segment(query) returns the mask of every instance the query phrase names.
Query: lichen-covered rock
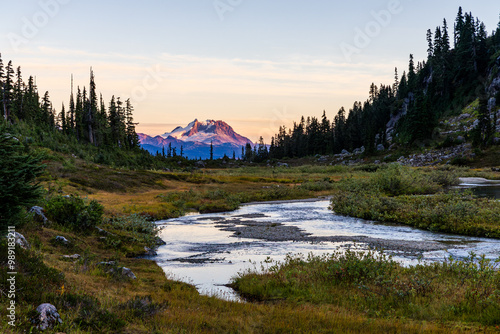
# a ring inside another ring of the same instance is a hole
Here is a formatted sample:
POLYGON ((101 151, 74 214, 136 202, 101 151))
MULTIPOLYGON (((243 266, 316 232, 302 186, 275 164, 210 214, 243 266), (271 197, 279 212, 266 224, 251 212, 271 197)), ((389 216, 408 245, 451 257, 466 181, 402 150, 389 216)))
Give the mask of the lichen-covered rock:
POLYGON ((37 328, 41 330, 45 330, 53 327, 59 323, 63 323, 63 322, 55 306, 49 303, 45 303, 40 305, 35 309, 38 313, 37 317, 33 321, 37 328))
POLYGON ((18 232, 14 232, 15 239, 15 243, 20 246, 20 247, 24 249, 28 249, 30 248, 30 244, 29 243, 23 235, 18 232))
POLYGON ((136 279, 137 278, 134 273, 133 273, 131 269, 124 267, 121 268, 122 274, 122 275, 128 277, 132 279, 136 279))
POLYGON ((74 255, 63 255, 62 257, 63 259, 72 260, 77 260, 81 258, 81 255, 77 254, 72 254, 74 255))
POLYGON ((145 255, 150 256, 157 256, 157 252, 154 250, 148 247, 144 247, 145 253, 145 255))
POLYGON ((42 207, 38 206, 33 206, 29 211, 30 213, 34 213, 36 218, 41 220, 44 223, 48 221, 47 217, 44 214, 44 210, 42 207))
POLYGON ((70 241, 64 237, 62 236, 56 236, 55 241, 62 244, 67 245, 71 244, 70 243, 70 241))

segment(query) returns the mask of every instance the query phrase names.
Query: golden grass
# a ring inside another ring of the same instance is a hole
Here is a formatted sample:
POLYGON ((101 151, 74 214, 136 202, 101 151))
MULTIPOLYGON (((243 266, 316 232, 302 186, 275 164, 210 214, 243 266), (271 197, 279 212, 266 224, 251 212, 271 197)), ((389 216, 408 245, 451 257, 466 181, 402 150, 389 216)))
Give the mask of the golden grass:
MULTIPOLYGON (((155 303, 163 303, 168 306, 152 317, 140 318, 124 318, 127 323, 122 333, 383 333, 467 333, 479 331, 479 328, 450 323, 445 324, 414 321, 406 319, 389 319, 371 318, 364 313, 339 306, 289 303, 285 302, 263 303, 238 303, 221 300, 214 297, 200 296, 194 288, 184 283, 175 282, 167 279, 162 269, 152 260, 122 257, 118 258, 120 265, 131 269, 139 279, 132 281, 117 281, 107 276, 98 274, 91 268, 93 264, 103 260, 116 259, 116 255, 101 246, 98 234, 79 235, 46 228, 39 230, 22 231, 32 242, 36 235, 42 248, 36 251, 43 255, 45 263, 63 272, 66 280, 62 293, 75 293, 96 297, 103 308, 114 312, 119 317, 126 317, 120 306, 138 296, 152 296, 155 303), (88 270, 83 269, 81 263, 61 260, 61 255, 76 253, 91 257, 88 270), (75 242, 72 247, 55 246, 49 241, 57 235, 62 235, 75 242)), ((78 316, 77 311, 60 309, 61 315, 67 327, 62 327, 60 331, 70 333, 112 333, 104 330, 83 330, 69 326, 78 316)), ((0 327, 3 333, 9 333, 9 327, 0 327)), ((0 316, 5 316, 4 311, 0 311, 0 316)))
MULTIPOLYGON (((206 296, 200 296, 194 287, 167 279, 162 269, 152 260, 131 258, 105 247, 97 234, 77 234, 44 227, 39 229, 20 230, 31 242, 41 245, 35 252, 40 253, 46 264, 63 272, 65 276, 65 285, 59 289, 64 294, 70 293, 95 297, 103 308, 112 312, 127 323, 122 333, 334 333, 463 333, 480 332, 480 327, 465 327, 461 324, 423 322, 404 319, 385 319, 369 317, 366 313, 353 310, 341 306, 288 303, 284 301, 271 303, 237 303, 206 296), (137 296, 152 296, 153 302, 168 305, 152 317, 131 318, 121 305, 137 296), (138 278, 133 281, 120 281, 103 274, 95 268, 95 263, 111 259, 118 260, 120 265, 130 268, 138 278), (73 241, 74 245, 69 248, 53 245, 50 241, 57 235, 62 235, 73 241), (88 259, 86 268, 81 261, 74 262, 61 260, 61 255, 78 253, 88 259)), ((256 192, 267 186, 278 185, 293 187, 309 180, 320 180, 326 177, 336 181, 354 174, 331 168, 325 173, 317 167, 282 169, 255 167, 238 169, 210 170, 195 174, 148 171, 139 172, 115 170, 109 167, 93 165, 75 159, 69 167, 57 162, 50 162, 48 172, 42 184, 56 192, 80 194, 103 203, 107 216, 146 212, 165 217, 172 213, 173 208, 170 203, 162 202, 157 196, 168 192, 193 190, 197 192, 219 189, 232 193, 241 192, 256 192)), ((56 331, 68 333, 112 333, 106 329, 82 330, 72 322, 77 319, 78 310, 59 309, 65 324, 56 331)), ((19 333, 13 330, 2 321, 0 328, 1 333, 19 333)), ((5 318, 5 306, 7 301, 4 297, 0 302, 0 317, 5 318)), ((329 191, 317 191, 315 195, 327 195, 329 191)), ((367 177, 362 173, 355 173, 354 177, 367 177)), ((38 305, 30 305, 31 310, 38 305)))

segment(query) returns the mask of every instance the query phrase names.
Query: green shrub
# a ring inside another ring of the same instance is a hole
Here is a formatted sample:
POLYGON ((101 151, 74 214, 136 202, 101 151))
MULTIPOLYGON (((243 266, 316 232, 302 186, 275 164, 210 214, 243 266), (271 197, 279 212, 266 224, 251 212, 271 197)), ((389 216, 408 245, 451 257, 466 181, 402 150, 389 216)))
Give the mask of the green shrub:
POLYGON ((431 180, 422 173, 409 167, 396 164, 392 164, 387 168, 382 170, 374 176, 374 182, 382 192, 390 196, 397 196, 407 194, 431 194, 437 192, 440 186, 431 180))
MULTIPOLYGON (((154 222, 150 221, 145 217, 138 214, 134 214, 129 216, 116 217, 108 220, 104 223, 121 234, 125 230, 127 235, 132 241, 146 244, 148 246, 154 245, 158 233, 160 229, 154 222)), ((108 236, 108 239, 117 241, 112 236, 108 236)))
POLYGON ((103 212, 104 210, 103 206, 94 200, 90 201, 87 205, 87 201, 81 198, 71 195, 73 196, 57 196, 50 199, 46 205, 45 210, 48 218, 52 221, 62 226, 68 227, 75 231, 80 232, 88 230, 94 227, 102 221, 103 212))

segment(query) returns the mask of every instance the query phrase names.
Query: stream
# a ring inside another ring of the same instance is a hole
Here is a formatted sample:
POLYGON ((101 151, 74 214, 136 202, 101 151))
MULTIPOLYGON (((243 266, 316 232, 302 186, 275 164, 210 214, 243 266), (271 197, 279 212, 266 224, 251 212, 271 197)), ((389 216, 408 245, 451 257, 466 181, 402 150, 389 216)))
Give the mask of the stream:
POLYGON ((326 254, 351 248, 367 250, 371 247, 382 248, 396 260, 405 265, 411 265, 420 262, 441 261, 451 255, 458 260, 468 256, 471 251, 479 255, 483 254, 490 259, 497 259, 500 254, 500 240, 437 233, 394 224, 385 224, 354 218, 335 215, 329 208, 330 201, 326 199, 313 199, 302 201, 291 201, 260 203, 245 205, 233 212, 213 214, 197 214, 156 222, 162 229, 160 236, 167 244, 157 249, 158 256, 152 257, 165 272, 168 278, 192 284, 203 294, 233 301, 240 301, 239 296, 230 288, 226 286, 234 276, 247 270, 260 270, 267 260, 281 261, 288 254, 326 254))

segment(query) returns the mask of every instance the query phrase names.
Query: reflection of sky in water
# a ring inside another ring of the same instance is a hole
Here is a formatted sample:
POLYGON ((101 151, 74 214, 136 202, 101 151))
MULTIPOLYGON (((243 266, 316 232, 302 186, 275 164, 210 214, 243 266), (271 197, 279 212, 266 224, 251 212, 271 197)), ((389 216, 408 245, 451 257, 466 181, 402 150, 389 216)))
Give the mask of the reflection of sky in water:
MULTIPOLYGON (((158 222, 164 226, 160 236, 168 244, 158 249, 158 256, 154 258, 171 278, 184 281, 195 285, 201 293, 218 296, 233 300, 238 300, 232 290, 224 286, 239 272, 254 268, 261 269, 261 263, 269 257, 276 261, 283 260, 287 254, 326 254, 353 246, 352 242, 342 243, 323 242, 319 243, 293 242, 275 242, 231 237, 234 233, 219 230, 214 220, 208 218, 222 217, 229 219, 239 215, 263 213, 267 217, 249 218, 238 218, 244 220, 274 222, 296 226, 315 236, 363 236, 396 240, 419 241, 439 241, 448 244, 448 250, 423 253, 423 261, 440 261, 451 254, 458 259, 467 256, 470 251, 495 259, 500 255, 500 240, 477 238, 434 233, 400 225, 385 225, 354 218, 337 216, 328 209, 329 201, 267 204, 259 204, 244 206, 233 213, 196 215, 158 222)), ((401 254, 393 253, 395 259, 405 264, 417 264, 416 258, 406 258, 401 254)))

